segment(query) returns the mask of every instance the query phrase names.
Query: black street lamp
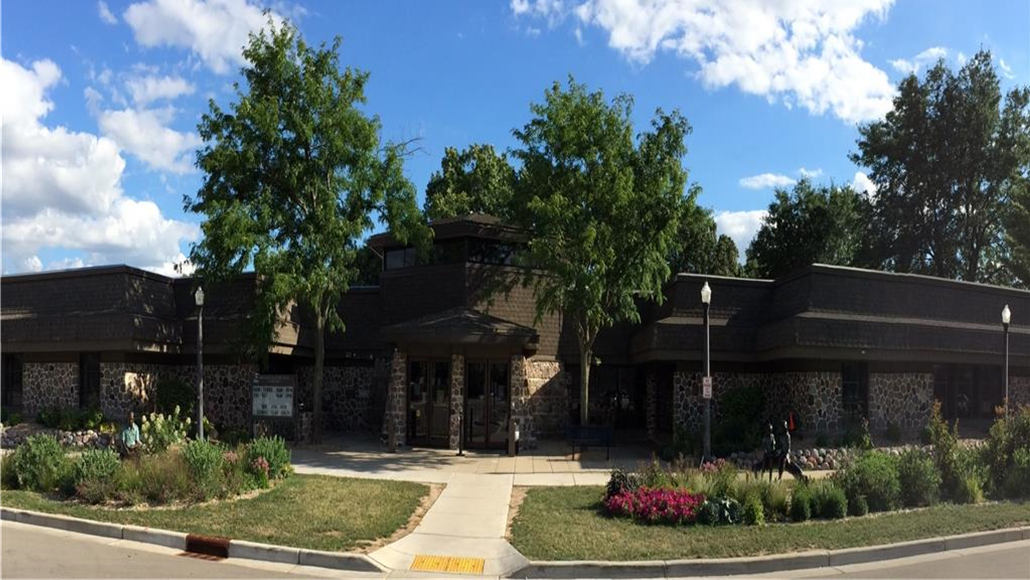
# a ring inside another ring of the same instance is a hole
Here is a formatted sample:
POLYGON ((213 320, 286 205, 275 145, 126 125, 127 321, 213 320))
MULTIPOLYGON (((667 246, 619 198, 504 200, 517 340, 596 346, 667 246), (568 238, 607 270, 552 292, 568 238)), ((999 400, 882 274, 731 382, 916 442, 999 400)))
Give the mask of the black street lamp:
POLYGON ((1005 417, 1008 418, 1009 412, 1009 326, 1011 319, 1011 311, 1006 303, 1001 313, 1004 332, 1004 361, 1003 380, 1005 392, 1005 417))
POLYGON ((203 334, 202 330, 203 326, 202 317, 204 302, 204 293, 201 287, 198 287, 195 296, 195 302, 198 308, 198 315, 197 358, 197 373, 198 395, 199 402, 198 409, 198 436, 200 440, 204 440, 204 406, 203 383, 203 334))
POLYGON ((703 355, 704 375, 703 381, 704 413, 704 426, 702 463, 711 459, 711 446, 710 429, 711 417, 710 410, 711 394, 710 353, 709 331, 710 327, 709 310, 712 292, 706 280, 701 290, 701 300, 703 305, 704 319, 703 323, 704 335, 704 351, 703 355))

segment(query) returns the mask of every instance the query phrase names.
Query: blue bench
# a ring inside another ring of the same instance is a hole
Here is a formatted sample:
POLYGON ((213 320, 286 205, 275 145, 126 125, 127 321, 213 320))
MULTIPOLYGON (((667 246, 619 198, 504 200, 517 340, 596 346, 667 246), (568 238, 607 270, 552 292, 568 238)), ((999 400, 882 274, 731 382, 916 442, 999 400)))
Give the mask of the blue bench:
POLYGON ((584 449, 592 446, 597 447, 604 445, 606 449, 606 459, 610 461, 610 449, 613 439, 613 427, 609 426, 569 426, 566 431, 566 439, 572 448, 572 458, 575 459, 576 452, 576 448, 579 447, 581 455, 584 449))

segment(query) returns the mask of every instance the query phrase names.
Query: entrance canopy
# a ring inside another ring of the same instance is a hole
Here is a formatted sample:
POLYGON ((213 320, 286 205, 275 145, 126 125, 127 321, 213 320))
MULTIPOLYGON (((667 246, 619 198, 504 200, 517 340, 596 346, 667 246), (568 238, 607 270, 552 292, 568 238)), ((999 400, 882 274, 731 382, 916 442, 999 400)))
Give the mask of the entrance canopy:
POLYGON ((526 350, 535 351, 540 338, 535 328, 525 326, 464 307, 457 307, 382 328, 380 334, 384 339, 392 342, 450 344, 474 344, 519 346, 526 350))

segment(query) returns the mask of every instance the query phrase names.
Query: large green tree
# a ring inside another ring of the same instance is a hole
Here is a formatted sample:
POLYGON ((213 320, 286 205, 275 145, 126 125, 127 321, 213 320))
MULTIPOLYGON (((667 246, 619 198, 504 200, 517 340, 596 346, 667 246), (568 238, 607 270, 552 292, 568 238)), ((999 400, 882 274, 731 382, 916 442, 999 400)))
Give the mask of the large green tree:
POLYGON ((531 105, 533 120, 513 132, 519 144, 512 154, 520 163, 513 198, 518 220, 528 234, 527 245, 518 260, 526 268, 524 282, 533 286, 538 316, 559 311, 573 323, 580 352, 580 423, 589 423, 589 377, 594 340, 600 330, 622 320, 638 321, 637 299, 662 300, 661 289, 669 274, 668 256, 675 238, 686 176, 682 163, 689 124, 678 112, 667 114, 658 110, 649 130, 634 137, 631 119, 632 98, 623 94, 608 102, 602 92, 591 92, 570 78, 567 88, 556 82, 545 94, 544 102, 531 105))
POLYGON ((900 83, 893 110, 882 120, 860 127, 859 151, 851 156, 853 161, 868 168, 876 188, 871 219, 871 246, 875 265, 902 272, 913 272, 972 281, 1010 283, 1011 276, 1004 266, 1008 255, 1003 228, 1008 201, 1026 182, 1030 157, 1024 144, 1027 137, 1030 93, 1026 87, 1011 89, 1003 101, 999 82, 989 51, 980 51, 955 73, 940 60, 922 80, 911 74, 900 83))
POLYGON ((693 185, 682 199, 677 232, 669 257, 671 273, 697 273, 721 276, 742 276, 742 269, 739 263, 739 252, 733 240, 729 236, 717 234, 717 227, 711 210, 697 204, 697 198, 701 191, 699 186, 693 185))
POLYGON ((1030 287, 1030 188, 1024 186, 1019 192, 1013 192, 1011 205, 1006 218, 1006 241, 1011 251, 1006 262, 1010 272, 1022 287, 1026 288, 1030 287))
POLYGON ((374 215, 387 222, 402 239, 425 241, 428 235, 416 203, 414 187, 402 174, 403 147, 381 143, 379 119, 361 112, 368 73, 339 66, 340 39, 317 48, 307 45, 292 24, 270 24, 264 31, 250 37, 243 53, 247 63, 242 69, 242 81, 235 84, 235 100, 226 111, 213 101, 197 126, 205 144, 198 153, 197 164, 204 174, 203 183, 195 198, 185 197, 185 209, 205 215, 202 241, 193 246, 190 257, 203 281, 227 280, 250 268, 258 274, 257 307, 252 321, 256 346, 265 346, 275 337, 283 312, 298 304, 313 324, 315 330, 313 404, 316 441, 320 437, 325 331, 345 329, 336 307, 359 271, 354 262, 362 235, 372 228, 374 215))
POLYGON ((813 263, 823 263, 848 266, 859 265, 862 255, 865 225, 868 208, 867 198, 848 187, 829 186, 816 187, 806 178, 795 184, 792 191, 777 190, 761 227, 746 252, 747 258, 746 269, 749 276, 763 278, 776 278, 800 267, 813 263))
POLYGON ((448 218, 475 213, 485 213, 510 220, 511 199, 515 176, 514 170, 503 153, 497 153, 491 145, 474 144, 461 151, 448 147, 441 162, 441 169, 433 173, 426 187, 425 210, 430 219, 448 218))

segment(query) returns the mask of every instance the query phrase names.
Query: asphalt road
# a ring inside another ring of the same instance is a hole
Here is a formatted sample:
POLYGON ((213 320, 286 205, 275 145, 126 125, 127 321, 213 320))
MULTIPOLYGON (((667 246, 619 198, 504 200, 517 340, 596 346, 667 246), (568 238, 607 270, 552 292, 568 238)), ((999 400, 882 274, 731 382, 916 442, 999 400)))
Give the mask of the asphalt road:
MULTIPOLYGON (((381 578, 378 574, 359 574, 308 567, 237 560, 208 561, 182 555, 179 551, 157 546, 89 536, 5 521, 0 526, 0 542, 2 549, 1 577, 6 578, 314 578, 338 577, 381 578)), ((833 579, 860 578, 948 579, 969 578, 1030 580, 1030 541, 1019 542, 875 563, 768 574, 765 578, 833 579)), ((395 573, 391 577, 408 576, 395 573)))

